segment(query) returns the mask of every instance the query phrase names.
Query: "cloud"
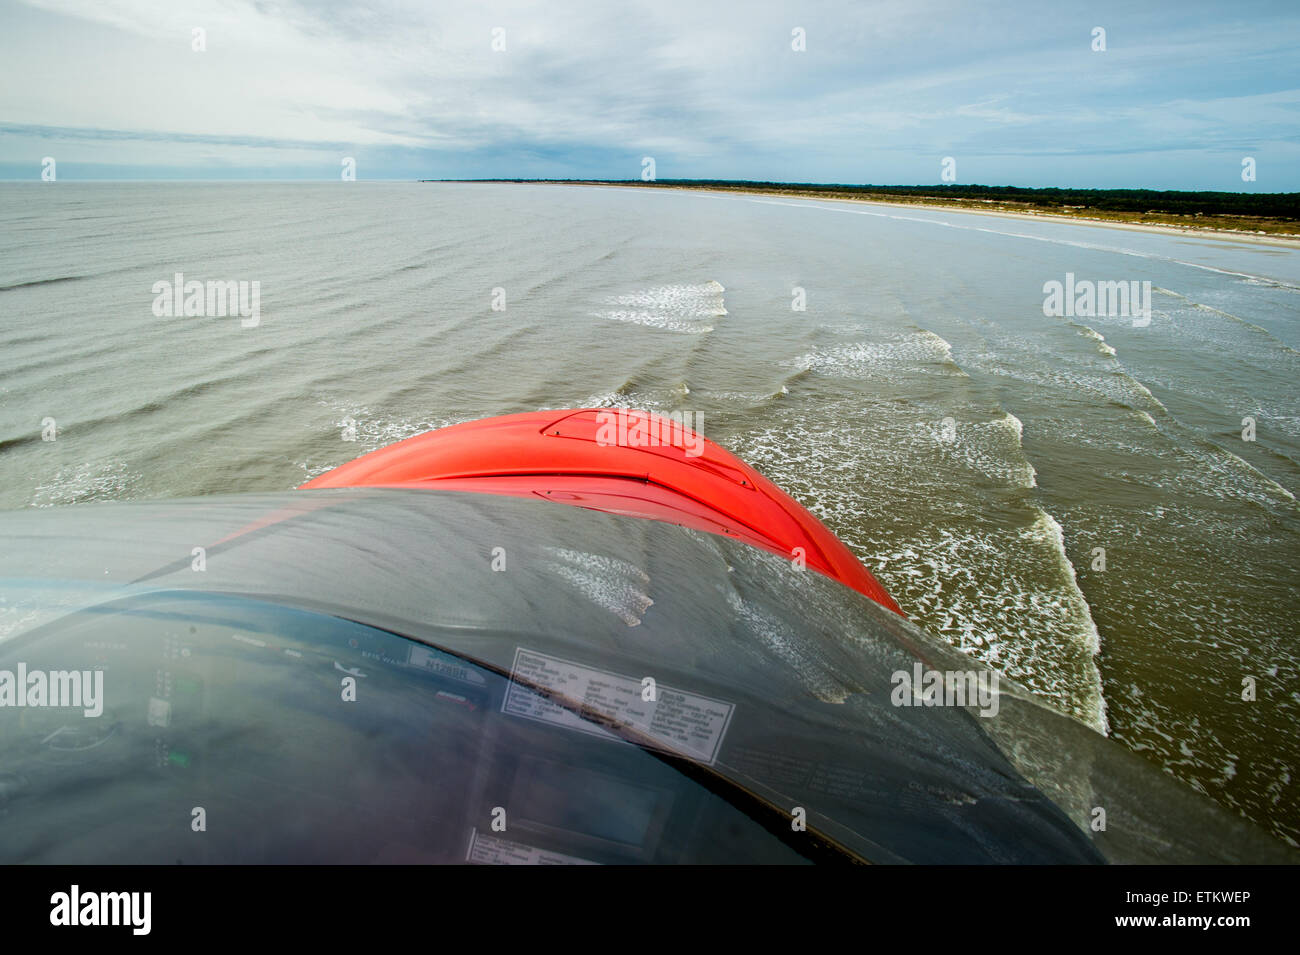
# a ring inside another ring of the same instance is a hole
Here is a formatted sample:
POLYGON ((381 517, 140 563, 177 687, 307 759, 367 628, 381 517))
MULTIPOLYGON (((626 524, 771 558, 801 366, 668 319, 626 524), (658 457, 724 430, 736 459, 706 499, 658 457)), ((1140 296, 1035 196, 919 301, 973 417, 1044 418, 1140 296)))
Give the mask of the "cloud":
POLYGON ((158 4, 147 0, 0 0, 0 48, 9 78, 0 93, 0 172, 33 161, 32 151, 58 150, 72 162, 136 169, 278 168, 287 177, 331 177, 340 154, 357 155, 362 177, 402 176, 422 166, 445 176, 531 175, 637 177, 642 155, 655 155, 661 177, 797 178, 820 181, 935 181, 941 156, 957 155, 960 167, 1024 174, 1024 163, 997 165, 999 156, 1041 157, 1035 177, 1050 183, 1054 157, 1203 154, 1172 176, 1192 182, 1236 166, 1206 150, 1268 149, 1274 170, 1295 159, 1297 71, 1287 43, 1300 21, 1287 5, 1173 3, 1154 6, 1016 3, 995 8, 941 0, 901 3, 572 3, 274 2, 223 0, 158 4), (1108 31, 1107 52, 1091 51, 1091 30, 1101 23, 1108 31), (807 52, 791 50, 793 28, 806 30, 807 52), (195 27, 206 31, 206 51, 191 49, 195 27), (501 28, 504 51, 493 50, 493 28, 501 28))

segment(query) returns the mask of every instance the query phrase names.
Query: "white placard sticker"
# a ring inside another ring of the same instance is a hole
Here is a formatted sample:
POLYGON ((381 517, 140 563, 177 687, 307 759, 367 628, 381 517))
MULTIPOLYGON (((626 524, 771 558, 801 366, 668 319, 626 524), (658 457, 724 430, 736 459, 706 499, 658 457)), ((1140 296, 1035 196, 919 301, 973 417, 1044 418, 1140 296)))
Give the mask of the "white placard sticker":
POLYGON ((469 849, 466 857, 469 862, 488 865, 598 865, 599 863, 528 845, 489 834, 481 833, 475 828, 471 833, 469 849))
POLYGON ((516 649, 511 680, 502 707, 503 712, 611 739, 622 739, 594 721, 629 727, 659 743, 663 749, 711 765, 715 762, 734 709, 734 704, 658 685, 652 701, 643 699, 643 680, 570 662, 520 647, 516 649), (591 716, 587 719, 532 690, 524 684, 540 686, 578 705, 591 716))

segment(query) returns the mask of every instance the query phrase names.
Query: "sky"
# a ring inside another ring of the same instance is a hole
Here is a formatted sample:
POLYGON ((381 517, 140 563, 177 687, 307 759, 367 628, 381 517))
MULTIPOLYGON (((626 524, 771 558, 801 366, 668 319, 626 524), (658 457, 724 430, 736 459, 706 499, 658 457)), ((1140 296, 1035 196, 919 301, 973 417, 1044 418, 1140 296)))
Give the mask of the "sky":
POLYGON ((652 157, 655 177, 889 184, 938 184, 947 168, 953 182, 1001 185, 1285 192, 1300 190, 1300 2, 1134 2, 894 0, 827 3, 684 0, 455 2, 207 0, 0 0, 0 179, 39 180, 49 156, 59 181, 134 179, 339 180, 349 159, 359 181, 453 178, 640 178, 652 157), (1254 181, 1242 179, 1245 159, 1253 159, 1254 181))

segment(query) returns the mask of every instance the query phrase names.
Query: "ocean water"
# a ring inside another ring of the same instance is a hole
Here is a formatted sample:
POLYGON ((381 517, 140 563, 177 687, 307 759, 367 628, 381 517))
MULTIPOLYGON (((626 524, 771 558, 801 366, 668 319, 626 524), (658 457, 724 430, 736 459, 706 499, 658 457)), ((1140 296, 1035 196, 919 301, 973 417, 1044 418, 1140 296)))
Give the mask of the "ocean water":
POLYGON ((432 428, 488 415, 571 406, 622 406, 699 413, 705 434, 744 457, 812 509, 862 558, 913 619, 1292 844, 1300 843, 1300 637, 1296 566, 1300 555, 1300 249, 918 208, 657 190, 508 184, 30 184, 0 184, 0 508, 290 488, 362 453, 432 428), (1150 282, 1150 317, 1044 315, 1044 283, 1075 281, 1150 282), (258 320, 157 310, 155 285, 179 274, 190 280, 258 283, 258 320), (1241 699, 1244 679, 1254 679, 1256 700, 1241 699))

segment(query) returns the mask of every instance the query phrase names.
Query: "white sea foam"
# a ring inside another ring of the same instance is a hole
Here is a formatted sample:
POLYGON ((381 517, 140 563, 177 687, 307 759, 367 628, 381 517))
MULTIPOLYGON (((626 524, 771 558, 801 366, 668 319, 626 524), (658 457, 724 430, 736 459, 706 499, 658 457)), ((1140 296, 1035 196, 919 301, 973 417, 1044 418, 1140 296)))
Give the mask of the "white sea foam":
POLYGON ((1112 356, 1116 356, 1116 349, 1107 343, 1104 336, 1088 326, 1081 325, 1077 326, 1081 334, 1097 343, 1099 351, 1105 355, 1112 356))
MULTIPOLYGON (((617 391, 592 394, 577 402, 573 407, 590 408, 616 408, 633 409, 665 413, 676 409, 676 400, 681 395, 673 391, 639 391, 629 394, 617 391)), ((547 405, 546 408, 552 408, 557 405, 547 405)))
POLYGON ((954 419, 926 423, 920 426, 944 453, 964 466, 1006 486, 1028 488, 1036 487, 1036 470, 1024 455, 1022 447, 1023 423, 1014 415, 1006 411, 1001 417, 981 422, 958 422, 954 419))
POLYGON ((1060 526, 1048 513, 1039 511, 1035 520, 1014 536, 935 527, 923 536, 898 542, 888 551, 864 558, 885 586, 913 617, 960 649, 1005 672, 1059 708, 1102 733, 1108 732, 1100 671, 1094 659, 1101 639, 1065 550, 1060 526))
POLYGON ((547 547, 546 551, 556 560, 551 569, 588 600, 619 618, 628 627, 637 627, 654 601, 646 592, 651 578, 637 566, 615 558, 568 549, 547 547))
POLYGON ((688 321, 664 313, 641 310, 614 309, 591 313, 596 317, 608 320, 635 324, 688 334, 703 334, 714 331, 714 325, 688 321))
POLYGON ((612 297, 606 300, 605 304, 613 307, 592 313, 595 317, 690 334, 702 334, 715 330, 711 320, 727 315, 723 295, 725 288, 715 280, 701 284, 656 286, 612 297))
MULTIPOLYGON (((774 409, 777 417, 760 430, 727 437, 726 444, 808 507, 862 559, 911 617, 958 648, 1001 670, 1058 708, 1099 729, 1105 726, 1098 671, 1092 653, 1096 630, 1061 547, 1037 507, 1026 500, 1024 524, 1002 528, 978 518, 980 494, 952 495, 952 488, 966 486, 957 468, 976 469, 1004 487, 1024 487, 1033 480, 1033 470, 1020 447, 1022 424, 1013 413, 957 427, 957 439, 952 445, 937 445, 943 426, 938 418, 909 423, 890 416, 888 405, 871 406, 856 397, 844 400, 842 420, 871 423, 830 429, 821 422, 836 419, 840 406, 822 404, 809 414, 796 405, 774 409), (953 460, 953 468, 934 464, 935 451, 953 460)), ((953 415, 969 422, 970 413, 953 415)))
POLYGON ((64 504, 125 499, 130 497, 130 489, 140 480, 140 475, 129 468, 123 459, 115 458, 101 462, 89 462, 60 468, 50 479, 36 487, 31 504, 37 507, 46 507, 64 504))
POLYGON ((471 416, 447 417, 392 415, 360 404, 317 395, 317 404, 330 409, 332 414, 331 428, 341 441, 336 459, 329 461, 296 462, 309 479, 320 475, 356 457, 425 432, 470 420, 471 416))
POLYGON ((1234 453, 1216 445, 1212 447, 1194 447, 1186 450, 1213 476, 1213 480, 1205 483, 1203 475, 1190 476, 1200 491, 1224 499, 1241 499, 1264 505, 1276 504, 1279 499, 1291 504, 1296 503, 1297 499, 1294 493, 1234 453))
POLYGON ((817 350, 784 363, 788 367, 847 377, 868 377, 889 373, 908 366, 944 365, 947 371, 956 374, 964 374, 953 362, 950 343, 926 329, 911 333, 900 335, 886 341, 853 343, 817 350))
POLYGON ((734 613, 746 621, 750 632, 759 638, 768 650, 781 659, 811 693, 824 702, 839 704, 845 701, 851 693, 827 669, 802 650, 808 643, 790 633, 785 622, 774 618, 744 600, 733 591, 728 593, 728 600, 734 613))

